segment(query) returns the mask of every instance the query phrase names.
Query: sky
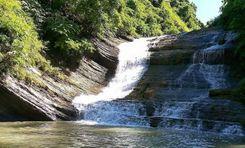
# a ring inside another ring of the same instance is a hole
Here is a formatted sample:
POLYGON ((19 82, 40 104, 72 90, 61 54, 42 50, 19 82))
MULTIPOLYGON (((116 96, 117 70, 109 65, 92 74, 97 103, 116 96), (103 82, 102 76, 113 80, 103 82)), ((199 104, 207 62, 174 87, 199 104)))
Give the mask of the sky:
POLYGON ((219 16, 220 12, 220 8, 222 5, 222 0, 189 0, 195 3, 197 7, 197 16, 199 19, 200 20, 205 24, 210 20, 218 16, 219 16))

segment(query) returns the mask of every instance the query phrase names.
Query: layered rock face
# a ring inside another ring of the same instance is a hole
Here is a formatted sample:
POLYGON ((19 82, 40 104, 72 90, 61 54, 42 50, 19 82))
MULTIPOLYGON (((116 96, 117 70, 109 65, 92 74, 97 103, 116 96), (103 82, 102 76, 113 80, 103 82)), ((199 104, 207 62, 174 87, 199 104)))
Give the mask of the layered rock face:
POLYGON ((115 70, 117 66, 118 60, 117 58, 118 52, 117 46, 118 42, 112 42, 108 40, 101 40, 95 39, 93 40, 98 50, 92 56, 88 57, 83 57, 80 62, 79 66, 76 70, 69 73, 69 80, 61 80, 45 75, 40 74, 39 70, 34 68, 29 70, 29 71, 40 75, 39 81, 45 85, 43 86, 28 85, 25 83, 17 80, 11 76, 7 76, 1 79, 0 86, 0 121, 32 120, 74 120, 77 116, 77 111, 72 104, 73 98, 81 93, 88 94, 96 94, 107 84, 108 80, 112 77, 115 70))
MULTIPOLYGON (((151 45, 150 53, 151 55, 149 62, 149 69, 146 73, 141 81, 136 88, 134 92, 130 94, 129 98, 155 98, 158 91, 158 88, 165 88, 171 85, 179 85, 174 82, 191 64, 200 64, 221 65, 229 62, 229 61, 233 55, 232 50, 234 46, 235 34, 230 32, 226 32, 222 30, 216 29, 206 29, 199 31, 194 31, 189 33, 178 35, 168 35, 163 37, 157 44, 151 45)), ((205 87, 208 87, 208 84, 203 84, 199 83, 205 87)))
POLYGON ((147 122, 154 127, 159 127, 192 129, 243 135, 244 131, 244 119, 245 108, 242 104, 221 98, 213 100, 213 99, 209 97, 209 89, 229 88, 236 84, 229 76, 229 66, 225 63, 229 63, 231 58, 234 47, 236 35, 233 33, 217 29, 204 29, 206 30, 197 31, 177 36, 164 36, 159 43, 152 45, 151 51, 151 57, 149 61, 149 67, 142 79, 132 93, 126 98, 133 101, 136 100, 142 102, 143 106, 141 110, 145 111, 147 122))

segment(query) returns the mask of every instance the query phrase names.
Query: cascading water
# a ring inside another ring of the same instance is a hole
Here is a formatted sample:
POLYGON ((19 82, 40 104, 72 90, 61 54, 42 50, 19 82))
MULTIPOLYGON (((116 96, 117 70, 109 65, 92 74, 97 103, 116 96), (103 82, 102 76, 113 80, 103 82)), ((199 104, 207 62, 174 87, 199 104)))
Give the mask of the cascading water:
MULTIPOLYGON (((135 86, 148 68, 147 61, 149 57, 148 48, 149 43, 157 43, 161 37, 156 38, 147 38, 137 39, 129 43, 122 43, 119 47, 120 51, 119 56, 119 64, 115 76, 110 82, 98 95, 83 95, 76 97, 73 103, 81 113, 80 122, 87 124, 98 124, 109 125, 155 127, 186 129, 193 129, 197 130, 218 132, 228 134, 243 135, 243 130, 239 124, 228 122, 232 117, 228 116, 226 120, 221 114, 217 118, 216 109, 222 113, 224 107, 231 111, 232 105, 218 100, 216 101, 211 100, 208 96, 209 89, 222 88, 226 88, 230 86, 229 82, 227 80, 227 71, 224 65, 215 63, 210 64, 209 61, 215 61, 218 59, 222 59, 224 52, 217 43, 212 42, 210 47, 196 51, 193 57, 193 63, 187 67, 188 68, 178 75, 179 77, 170 78, 171 81, 169 86, 158 91, 160 95, 159 99, 150 101, 120 100, 124 98, 133 91, 135 86)), ((176 71, 177 67, 173 66, 172 68, 167 68, 169 73, 176 71)), ((225 47, 227 45, 221 45, 225 47)))
POLYGON ((227 73, 225 65, 221 64, 209 64, 210 61, 215 61, 212 59, 219 59, 219 60, 223 59, 218 57, 224 57, 224 51, 222 48, 218 49, 220 51, 217 51, 217 47, 219 47, 219 45, 215 45, 205 49, 202 49, 196 52, 193 57, 193 64, 191 64, 179 78, 178 81, 180 85, 184 83, 186 79, 187 80, 189 81, 191 80, 193 85, 198 87, 199 85, 200 87, 200 82, 196 81, 201 79, 205 81, 209 86, 206 87, 216 89, 221 88, 228 88, 230 85, 228 81, 227 80, 227 73), (213 53, 215 55, 213 55, 209 53, 213 53), (190 78, 191 76, 191 79, 187 79, 185 78, 190 78))
POLYGON ((143 38, 139 39, 136 39, 132 42, 121 43, 118 47, 120 50, 119 57, 119 64, 114 78, 109 82, 108 86, 103 89, 102 92, 97 95, 83 95, 76 97, 73 103, 80 110, 83 115, 82 120, 94 121, 100 124, 120 124, 121 121, 127 125, 126 121, 131 125, 127 117, 132 116, 138 116, 138 109, 142 108, 140 103, 138 104, 131 103, 129 102, 124 104, 118 103, 113 102, 113 100, 124 98, 132 92, 134 87, 141 78, 147 69, 147 61, 149 57, 149 53, 148 52, 150 40, 154 40, 154 38, 143 38))
POLYGON ((221 117, 214 118, 213 115, 217 116, 217 113, 212 113, 216 111, 223 112, 224 108, 230 108, 228 104, 221 100, 211 100, 208 95, 209 89, 220 89, 229 88, 231 85, 228 80, 228 72, 225 65, 223 64, 224 60, 224 52, 229 46, 229 41, 223 45, 219 45, 216 42, 208 43, 212 45, 207 48, 196 51, 193 56, 193 62, 180 76, 174 83, 177 84, 172 86, 168 87, 169 91, 164 92, 171 94, 167 96, 174 98, 176 94, 182 94, 178 96, 177 101, 166 101, 162 104, 157 106, 155 111, 154 116, 162 117, 162 119, 158 126, 163 127, 168 127, 186 129, 206 130, 211 131, 218 132, 226 134, 230 134, 243 135, 242 127, 238 124, 225 121, 225 117, 221 115, 221 117), (187 93, 187 96, 182 95, 187 93), (218 108, 221 107, 221 110, 218 108))

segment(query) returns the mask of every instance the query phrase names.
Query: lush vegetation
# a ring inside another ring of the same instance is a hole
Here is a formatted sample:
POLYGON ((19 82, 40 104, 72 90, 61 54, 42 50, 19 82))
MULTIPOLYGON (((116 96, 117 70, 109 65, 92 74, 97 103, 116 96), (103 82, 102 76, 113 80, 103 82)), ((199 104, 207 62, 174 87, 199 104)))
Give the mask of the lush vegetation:
POLYGON ((1 62, 0 65, 0 69, 1 73, 7 73, 9 72, 13 74, 17 77, 21 79, 28 79, 29 83, 33 81, 36 75, 27 70, 33 67, 36 67, 41 69, 45 72, 55 71, 41 54, 41 50, 44 46, 41 40, 39 40, 38 33, 36 32, 36 28, 31 18, 22 10, 21 5, 19 1, 0 0, 0 58, 1 62))
MULTIPOLYGON (((243 0, 223 0, 223 5, 221 9, 222 13, 221 15, 214 20, 210 22, 209 21, 209 25, 214 26, 221 26, 228 30, 232 30, 238 33, 239 37, 238 38, 238 45, 236 51, 236 53, 239 59, 236 60, 241 60, 241 64, 245 64, 244 62, 245 56, 245 49, 244 51, 245 45, 245 25, 244 27, 245 21, 245 12, 244 14, 245 8, 245 4, 243 0)), ((239 68, 244 68, 245 66, 245 65, 244 65, 239 68)))
POLYGON ((232 60, 232 66, 234 74, 237 78, 241 80, 239 87, 233 90, 231 94, 234 96, 242 96, 243 103, 244 103, 245 91, 245 44, 245 12, 245 4, 244 0, 223 0, 223 5, 221 9, 222 13, 219 17, 214 20, 211 25, 216 26, 220 26, 228 30, 230 30, 234 31, 238 34, 237 45, 236 49, 235 50, 235 54, 236 56, 234 60, 232 60))
POLYGON ((29 69, 37 68, 44 73, 53 74, 59 73, 57 69, 53 68, 47 58, 59 57, 64 61, 58 63, 65 63, 74 59, 78 59, 87 52, 91 53, 96 50, 90 39, 97 37, 98 38, 110 37, 131 36, 135 37, 144 36, 154 36, 169 33, 179 33, 198 29, 203 26, 196 18, 196 6, 187 0, 169 0, 171 1, 154 0, 66 0, 0 0, 0 68, 1 74, 11 73, 17 78, 27 80, 31 82, 35 80, 35 74, 29 69))
MULTIPOLYGON (((221 25, 228 29, 238 32, 239 36, 239 44, 237 48, 237 54, 239 54, 241 58, 245 58, 245 49, 244 51, 245 45, 245 12, 245 4, 243 0, 224 0, 223 3, 224 3, 222 8, 222 15, 217 19, 215 23, 216 23, 219 25, 221 25)), ((245 66, 245 65, 243 66, 244 68, 245 66)))
POLYGON ((180 2, 176 0, 172 0, 172 2, 160 1, 160 0, 154 5, 155 1, 151 0, 103 0, 105 1, 97 0, 93 1, 89 0, 68 0, 64 1, 60 0, 53 0, 49 2, 42 0, 40 2, 46 10, 46 11, 51 10, 52 14, 56 14, 53 17, 64 17, 63 22, 65 19, 67 23, 75 23, 80 26, 80 33, 82 36, 113 35, 149 36, 159 35, 165 33, 178 33, 183 31, 187 31, 195 29, 199 29, 202 25, 196 18, 196 9, 194 5, 187 0, 180 2), (181 17, 177 15, 182 13, 181 17))
POLYGON ((242 99, 244 103, 244 99, 245 95, 244 93, 245 87, 245 55, 245 24, 245 5, 244 0, 224 0, 224 5, 222 8, 222 14, 219 21, 220 24, 228 29, 229 29, 233 30, 237 32, 239 36, 238 39, 238 44, 236 50, 236 55, 237 57, 233 64, 233 65, 237 65, 232 67, 235 69, 236 73, 241 80, 241 84, 235 91, 235 93, 239 95, 239 94, 243 97, 242 99))

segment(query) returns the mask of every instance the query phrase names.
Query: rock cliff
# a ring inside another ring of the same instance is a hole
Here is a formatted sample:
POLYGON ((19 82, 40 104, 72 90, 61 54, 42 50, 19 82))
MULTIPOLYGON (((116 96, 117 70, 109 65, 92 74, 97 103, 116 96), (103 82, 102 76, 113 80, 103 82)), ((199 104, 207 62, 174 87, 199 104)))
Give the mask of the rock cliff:
POLYGON ((155 95, 159 88, 165 88, 170 85, 171 81, 179 76, 190 64, 195 63, 217 64, 221 64, 230 63, 229 59, 233 56, 232 49, 234 47, 235 37, 234 33, 224 31, 220 29, 209 28, 198 31, 195 31, 178 35, 171 35, 163 36, 161 40, 157 44, 151 45, 150 53, 151 55, 149 61, 149 70, 147 71, 137 87, 135 89, 130 95, 129 98, 155 98, 155 95), (202 49, 207 49, 211 47, 218 48, 209 52, 202 52, 202 49))
MULTIPOLYGON (((10 76, 6 76, 1 78, 0 85, 0 121, 32 120, 74 120, 77 116, 77 111, 72 104, 72 101, 74 97, 81 93, 90 94, 94 94, 99 92, 101 88, 105 86, 110 78, 111 78, 116 68, 118 60, 117 58, 118 52, 117 45, 120 41, 115 39, 112 43, 110 40, 104 40, 94 39, 93 41, 97 49, 97 51, 91 56, 86 56, 81 59, 79 66, 75 71, 69 71, 69 75, 68 80, 60 80, 56 78, 46 75, 40 75, 39 81, 45 85, 43 86, 29 85, 22 81, 17 81, 14 77, 10 76)), ((34 73, 39 74, 39 70, 34 67, 33 69, 29 69, 29 71, 34 73)))
POLYGON ((153 44, 150 50, 151 54, 149 61, 149 66, 148 70, 134 90, 127 98, 127 100, 135 100, 143 102, 151 126, 156 127, 179 128, 200 130, 234 134, 242 134, 244 130, 244 117, 245 109, 244 105, 238 102, 228 100, 221 97, 217 99, 210 98, 209 94, 209 90, 223 88, 230 88, 237 84, 236 83, 230 74, 231 71, 229 66, 230 60, 234 59, 234 55, 233 53, 235 44, 236 34, 219 29, 209 28, 198 31, 183 34, 176 36, 163 36, 161 40, 156 44, 153 44))

